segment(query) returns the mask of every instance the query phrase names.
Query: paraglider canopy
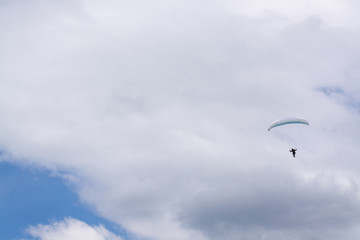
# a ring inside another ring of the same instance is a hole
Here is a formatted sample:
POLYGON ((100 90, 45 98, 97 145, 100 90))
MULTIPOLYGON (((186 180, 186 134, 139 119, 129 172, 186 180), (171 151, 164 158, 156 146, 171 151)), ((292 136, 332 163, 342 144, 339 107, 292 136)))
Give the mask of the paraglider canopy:
POLYGON ((287 117, 278 120, 272 123, 268 129, 269 132, 272 128, 284 125, 291 124, 302 124, 309 125, 309 121, 306 120, 306 119, 299 117, 287 117))

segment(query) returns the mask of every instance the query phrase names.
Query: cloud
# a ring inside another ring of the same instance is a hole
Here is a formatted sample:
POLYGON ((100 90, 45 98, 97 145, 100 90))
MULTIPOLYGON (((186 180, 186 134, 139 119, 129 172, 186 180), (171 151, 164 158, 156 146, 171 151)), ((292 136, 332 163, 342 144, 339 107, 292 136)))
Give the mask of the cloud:
POLYGON ((358 178, 354 177, 349 182, 349 176, 338 176, 328 173, 316 173, 304 172, 268 167, 246 172, 238 171, 239 177, 233 177, 233 181, 216 184, 210 189, 200 192, 183 207, 179 215, 184 225, 200 229, 208 235, 209 239, 217 239, 222 236, 227 239, 242 238, 261 239, 261 236, 268 236, 268 239, 285 239, 290 237, 296 239, 335 239, 349 232, 357 232, 359 228, 352 225, 359 222, 358 216, 360 209, 358 203, 359 198, 358 185, 358 178))
MULTIPOLYGON (((293 7, 282 1, 233 2, 147 1, 66 1, 61 3, 9 3, 2 5, 0 16, 7 25, 0 25, 5 33, 1 39, 0 132, 0 145, 19 162, 44 166, 58 173, 66 172, 66 179, 73 184, 83 202, 93 207, 95 212, 137 234, 154 239, 235 239, 239 236, 255 239, 338 239, 343 233, 349 239, 357 239, 359 223, 359 184, 358 173, 359 115, 334 102, 317 89, 337 86, 348 89, 355 82, 359 59, 358 15, 354 13, 351 1, 339 3, 297 3, 293 7), (272 121, 289 115, 300 115, 310 120, 310 127, 281 130, 269 133, 266 129, 272 121), (299 150, 295 161, 287 150, 295 144, 299 150)), ((360 91, 353 87, 354 94, 360 91)))
POLYGON ((71 218, 67 218, 62 221, 52 223, 48 225, 42 225, 32 226, 26 230, 33 237, 35 237, 40 240, 50 240, 64 239, 75 240, 79 239, 100 240, 121 240, 122 238, 112 233, 105 228, 101 225, 97 226, 90 226, 83 222, 76 219, 71 218))

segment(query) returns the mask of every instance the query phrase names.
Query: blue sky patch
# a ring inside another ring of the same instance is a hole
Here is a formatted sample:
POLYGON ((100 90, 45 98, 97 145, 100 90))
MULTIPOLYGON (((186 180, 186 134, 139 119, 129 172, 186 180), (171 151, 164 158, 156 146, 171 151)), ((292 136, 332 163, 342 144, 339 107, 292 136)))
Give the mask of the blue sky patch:
POLYGON ((323 93, 327 96, 333 98, 341 104, 353 110, 356 110, 359 114, 360 112, 360 99, 359 99, 355 96, 344 89, 340 87, 322 87, 318 88, 318 90, 323 93))
POLYGON ((96 215, 79 201, 77 195, 66 186, 61 178, 52 176, 49 172, 22 167, 5 162, 0 162, 0 239, 4 240, 17 239, 29 237, 25 231, 30 225, 47 224, 52 221, 62 220, 67 217, 71 217, 85 222, 90 225, 97 225, 102 224, 110 231, 120 236, 124 239, 128 239, 128 233, 124 230, 108 221, 96 215))

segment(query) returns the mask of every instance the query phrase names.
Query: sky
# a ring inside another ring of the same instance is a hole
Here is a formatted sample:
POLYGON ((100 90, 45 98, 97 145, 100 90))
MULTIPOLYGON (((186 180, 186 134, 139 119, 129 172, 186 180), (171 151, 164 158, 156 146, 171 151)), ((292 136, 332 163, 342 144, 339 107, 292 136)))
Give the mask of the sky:
POLYGON ((317 240, 358 239, 360 232, 360 126, 360 2, 353 0, 310 1, 260 0, 191 1, 187 0, 119 0, 12 1, 0 1, 0 114, 0 238, 12 240, 101 239, 114 240, 317 240), (286 116, 301 116, 309 121, 310 125, 289 125, 266 131, 273 121, 286 116), (293 147, 298 149, 295 159, 288 150, 293 147))

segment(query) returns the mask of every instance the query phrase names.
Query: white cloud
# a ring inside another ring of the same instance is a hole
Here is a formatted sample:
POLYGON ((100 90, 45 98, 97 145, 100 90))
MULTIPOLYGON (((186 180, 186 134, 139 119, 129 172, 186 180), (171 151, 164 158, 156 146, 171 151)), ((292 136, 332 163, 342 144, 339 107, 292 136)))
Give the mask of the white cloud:
POLYGON ((318 89, 344 88, 355 102, 360 91, 357 77, 360 51, 358 21, 351 1, 315 3, 300 1, 291 6, 283 1, 208 1, 204 2, 182 1, 70 1, 59 3, 8 3, 1 6, 1 22, 9 23, 0 26, 4 33, 0 41, 1 58, 0 73, 0 146, 21 161, 45 166, 56 172, 68 172, 67 179, 73 182, 82 200, 93 207, 97 213, 138 234, 155 239, 234 239, 236 235, 255 239, 337 239, 346 232, 348 239, 357 239, 359 222, 359 181, 358 177, 359 114, 318 89), (310 120, 310 127, 269 133, 265 130, 273 120, 288 115, 301 115, 310 120), (296 144, 299 150, 294 160, 287 149, 296 144))
POLYGON ((112 233, 105 228, 101 225, 97 226, 90 226, 83 222, 76 219, 71 218, 67 218, 60 222, 55 222, 51 224, 47 225, 42 225, 32 226, 26 231, 33 237, 35 237, 40 240, 64 240, 62 239, 75 240, 83 239, 92 240, 121 240, 122 238, 112 233))
POLYGON ((262 0, 249 1, 243 0, 245 1, 233 1, 233 9, 236 9, 240 14, 251 17, 258 18, 272 16, 278 16, 296 22, 305 20, 309 18, 317 18, 325 22, 330 26, 335 27, 340 27, 351 28, 357 30, 359 26, 357 22, 358 16, 356 16, 356 10, 359 5, 357 1, 348 0, 344 1, 335 0, 331 1, 313 1, 309 0, 288 2, 283 0, 274 0, 270 1, 262 0))

